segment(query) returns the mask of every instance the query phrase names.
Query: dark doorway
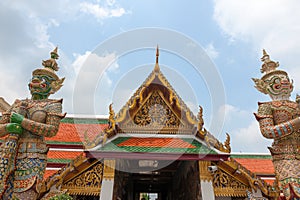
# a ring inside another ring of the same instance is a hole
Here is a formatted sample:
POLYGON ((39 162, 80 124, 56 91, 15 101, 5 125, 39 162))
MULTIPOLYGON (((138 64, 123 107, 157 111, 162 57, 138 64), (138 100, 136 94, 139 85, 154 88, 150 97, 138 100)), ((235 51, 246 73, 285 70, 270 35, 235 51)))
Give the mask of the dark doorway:
POLYGON ((173 161, 151 160, 123 160, 118 162, 121 167, 118 171, 118 175, 115 179, 115 187, 117 181, 118 183, 122 179, 123 184, 123 189, 122 200, 141 200, 141 194, 151 194, 149 200, 169 200, 172 192, 174 178, 180 167, 185 161, 173 161))

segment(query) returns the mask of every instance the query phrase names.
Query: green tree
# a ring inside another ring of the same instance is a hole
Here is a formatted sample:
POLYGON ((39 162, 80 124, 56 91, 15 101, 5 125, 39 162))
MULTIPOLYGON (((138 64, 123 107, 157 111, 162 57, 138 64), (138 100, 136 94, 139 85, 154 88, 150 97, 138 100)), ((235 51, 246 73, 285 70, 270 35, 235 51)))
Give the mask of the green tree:
POLYGON ((146 200, 150 200, 150 198, 148 194, 147 193, 143 193, 142 195, 142 199, 143 198, 146 200))
POLYGON ((57 195, 55 196, 50 198, 49 200, 72 200, 73 198, 67 194, 59 194, 61 195, 57 195))

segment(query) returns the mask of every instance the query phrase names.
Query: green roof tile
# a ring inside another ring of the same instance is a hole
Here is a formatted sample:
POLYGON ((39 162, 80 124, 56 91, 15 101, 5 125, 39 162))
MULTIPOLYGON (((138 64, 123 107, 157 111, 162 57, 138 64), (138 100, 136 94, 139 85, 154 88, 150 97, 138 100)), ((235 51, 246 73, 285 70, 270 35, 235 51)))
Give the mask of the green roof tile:
POLYGON ((83 145, 83 143, 81 142, 66 142, 56 141, 52 141, 48 140, 47 142, 46 140, 46 144, 55 144, 70 145, 83 145))
POLYGON ((108 119, 99 119, 83 118, 68 118, 68 117, 63 119, 60 121, 64 123, 79 124, 106 124, 108 123, 108 119))
POLYGON ((72 161, 72 159, 54 159, 48 158, 47 161, 47 163, 61 163, 66 164, 72 161))

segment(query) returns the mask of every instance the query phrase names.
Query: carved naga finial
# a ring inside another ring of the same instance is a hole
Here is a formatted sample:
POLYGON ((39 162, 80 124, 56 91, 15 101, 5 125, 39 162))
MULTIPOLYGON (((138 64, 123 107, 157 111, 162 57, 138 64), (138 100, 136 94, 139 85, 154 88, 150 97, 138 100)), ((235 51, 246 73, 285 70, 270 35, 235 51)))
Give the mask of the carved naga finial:
POLYGON ((95 147, 100 144, 104 145, 107 139, 107 135, 106 133, 101 131, 101 133, 97 135, 93 138, 89 138, 88 134, 88 130, 87 129, 84 133, 84 143, 85 149, 91 149, 95 147))
POLYGON ((226 139, 223 146, 226 148, 223 148, 223 152, 225 152, 230 153, 231 151, 230 140, 230 136, 227 132, 226 135, 226 139))
POLYGON ((115 122, 115 113, 112 106, 112 102, 109 106, 109 121, 111 125, 115 122))
POLYGON ((112 132, 115 128, 116 122, 115 117, 115 113, 112 106, 112 102, 109 106, 109 116, 108 120, 109 126, 107 129, 104 130, 108 133, 112 132))
MULTIPOLYGON (((227 153, 230 153, 231 152, 230 141, 230 137, 228 133, 226 133, 226 139, 224 143, 225 144, 223 144, 216 139, 213 135, 210 134, 212 133, 206 132, 205 137, 204 135, 204 140, 207 146, 210 147, 212 146, 220 151, 227 153)), ((205 128, 204 131, 206 131, 205 128)))
POLYGON ((199 110, 197 118, 198 118, 198 132, 202 131, 204 123, 203 116, 203 109, 199 104, 199 110))

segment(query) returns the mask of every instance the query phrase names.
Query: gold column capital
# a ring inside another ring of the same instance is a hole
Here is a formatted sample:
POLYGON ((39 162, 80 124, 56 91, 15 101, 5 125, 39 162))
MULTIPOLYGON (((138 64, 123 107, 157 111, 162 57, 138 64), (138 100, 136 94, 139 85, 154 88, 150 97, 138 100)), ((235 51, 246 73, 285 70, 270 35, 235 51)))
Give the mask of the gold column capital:
POLYGON ((211 162, 209 161, 199 161, 199 172, 200 180, 205 181, 212 181, 213 179, 213 178, 212 174, 208 171, 208 167, 211 166, 211 162))
POLYGON ((103 176, 104 180, 112 180, 114 179, 115 171, 115 160, 106 160, 105 158, 104 163, 104 169, 103 176))

